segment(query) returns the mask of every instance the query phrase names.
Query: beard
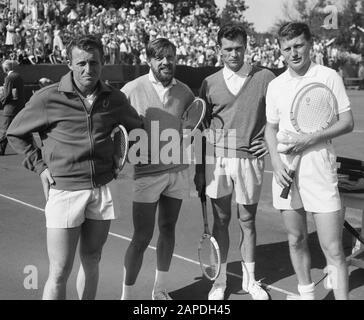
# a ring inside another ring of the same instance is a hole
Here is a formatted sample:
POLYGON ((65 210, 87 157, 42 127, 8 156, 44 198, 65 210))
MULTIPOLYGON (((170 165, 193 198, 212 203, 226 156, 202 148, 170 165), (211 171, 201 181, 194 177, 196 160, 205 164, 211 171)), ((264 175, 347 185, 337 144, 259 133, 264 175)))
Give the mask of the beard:
POLYGON ((157 80, 164 84, 169 84, 172 80, 174 76, 175 67, 172 65, 167 65, 169 66, 165 66, 158 68, 151 68, 154 75, 157 80))

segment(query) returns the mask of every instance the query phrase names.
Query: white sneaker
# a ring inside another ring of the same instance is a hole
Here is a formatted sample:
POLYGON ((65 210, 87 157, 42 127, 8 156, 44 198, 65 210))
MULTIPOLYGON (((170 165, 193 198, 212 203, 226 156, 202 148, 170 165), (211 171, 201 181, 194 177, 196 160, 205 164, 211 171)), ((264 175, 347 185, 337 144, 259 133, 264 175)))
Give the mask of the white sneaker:
POLYGON ((262 288, 261 283, 258 281, 253 281, 247 286, 242 285, 243 290, 247 292, 252 296, 253 300, 269 300, 269 297, 267 292, 266 292, 264 288, 262 288))
POLYGON ((152 300, 173 300, 167 292, 166 290, 163 290, 155 292, 154 291, 153 289, 152 296, 152 300))
POLYGON ((315 298, 313 294, 308 296, 308 295, 303 296, 295 294, 291 294, 286 296, 286 300, 315 300, 315 298))
POLYGON ((226 285, 224 284, 213 284, 213 285, 208 295, 208 300, 224 300, 224 295, 226 287, 226 285))
POLYGON ((330 273, 328 273, 324 283, 325 288, 328 290, 332 290, 334 288, 333 283, 331 278, 330 273))

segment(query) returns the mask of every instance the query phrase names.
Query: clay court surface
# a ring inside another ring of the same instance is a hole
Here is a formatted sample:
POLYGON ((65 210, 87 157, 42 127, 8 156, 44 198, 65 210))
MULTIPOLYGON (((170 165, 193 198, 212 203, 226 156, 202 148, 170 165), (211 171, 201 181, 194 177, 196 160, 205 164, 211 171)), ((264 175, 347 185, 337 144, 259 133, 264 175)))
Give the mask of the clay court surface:
MULTIPOLYGON (((21 167, 22 156, 17 155, 8 147, 6 156, 0 158, 0 300, 40 300, 48 271, 48 262, 46 248, 46 234, 44 210, 45 203, 38 176, 21 167), (32 288, 28 287, 30 273, 37 276, 37 281, 32 283, 32 288)), ((256 277, 266 285, 272 300, 284 300, 289 293, 296 293, 296 279, 289 258, 287 239, 279 212, 272 208, 270 187, 272 176, 270 160, 267 156, 265 179, 261 200, 258 208, 257 223, 258 241, 256 267, 256 277)), ((176 230, 176 243, 175 252, 170 271, 169 292, 173 299, 182 300, 206 300, 211 283, 202 277, 197 260, 197 245, 203 229, 200 205, 191 180, 192 190, 190 199, 183 204, 176 230)), ((121 292, 123 258, 132 235, 131 210, 132 189, 133 182, 129 177, 132 168, 126 166, 124 173, 125 177, 119 181, 120 206, 120 219, 112 223, 108 240, 104 248, 100 271, 100 278, 97 300, 116 300, 120 298, 121 292)), ((364 91, 349 91, 355 122, 354 132, 335 140, 337 155, 364 160, 364 91)), ((251 300, 250 296, 241 290, 241 275, 238 245, 239 239, 239 232, 234 215, 230 227, 231 247, 228 262, 228 288, 226 292, 226 300, 251 300)), ((333 300, 333 293, 325 288, 325 261, 320 249, 316 231, 309 215, 309 227, 310 233, 309 242, 312 255, 312 273, 317 289, 317 299, 333 300)), ((144 257, 144 262, 136 286, 139 299, 150 300, 155 270, 155 249, 157 230, 156 226, 155 235, 144 257)), ((350 266, 350 293, 352 300, 364 300, 364 270, 350 266)), ((79 260, 76 259, 73 272, 69 280, 68 291, 68 299, 77 299, 75 283, 79 260)), ((361 227, 361 211, 348 208, 346 219, 356 228, 361 227)), ((346 254, 350 255, 353 245, 353 238, 344 230, 344 243, 346 254)))

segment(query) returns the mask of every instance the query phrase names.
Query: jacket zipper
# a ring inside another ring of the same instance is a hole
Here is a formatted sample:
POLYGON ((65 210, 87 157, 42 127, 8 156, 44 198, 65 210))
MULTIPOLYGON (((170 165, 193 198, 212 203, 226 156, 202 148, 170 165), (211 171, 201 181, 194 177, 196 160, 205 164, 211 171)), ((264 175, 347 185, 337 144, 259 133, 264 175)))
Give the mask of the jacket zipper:
POLYGON ((91 172, 91 183, 93 187, 94 188, 98 187, 96 186, 94 178, 95 174, 95 167, 93 159, 94 151, 94 142, 92 138, 92 118, 91 118, 93 106, 96 101, 97 97, 96 97, 91 106, 89 112, 82 98, 80 98, 87 115, 87 123, 89 138, 91 147, 90 150, 90 160, 89 160, 91 172))

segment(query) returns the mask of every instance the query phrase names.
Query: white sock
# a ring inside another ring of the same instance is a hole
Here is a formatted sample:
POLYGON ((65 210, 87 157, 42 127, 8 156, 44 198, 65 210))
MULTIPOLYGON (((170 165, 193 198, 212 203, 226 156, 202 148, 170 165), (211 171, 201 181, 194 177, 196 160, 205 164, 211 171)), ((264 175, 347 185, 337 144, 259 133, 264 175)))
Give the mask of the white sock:
POLYGON ((155 278, 153 290, 156 292, 161 291, 166 289, 167 280, 168 272, 161 271, 156 269, 155 276, 155 278))
POLYGON ((315 284, 313 283, 306 285, 302 285, 298 284, 298 292, 300 293, 301 299, 302 300, 314 300, 315 298, 315 291, 314 293, 315 288, 315 284))
POLYGON ((243 284, 243 288, 244 290, 248 288, 248 286, 252 284, 255 280, 255 262, 248 262, 244 263, 243 261, 241 262, 242 266, 243 284))
POLYGON ((224 285, 226 286, 227 277, 226 272, 227 267, 227 263, 226 262, 221 264, 220 274, 219 275, 215 281, 214 284, 219 285, 224 285))
POLYGON ((134 285, 125 285, 125 281, 126 271, 125 266, 123 270, 123 278, 122 293, 121 300, 133 300, 134 298, 133 293, 133 289, 134 285))
POLYGON ((121 300, 134 300, 133 293, 133 289, 134 285, 126 285, 123 283, 122 289, 122 293, 121 300))

